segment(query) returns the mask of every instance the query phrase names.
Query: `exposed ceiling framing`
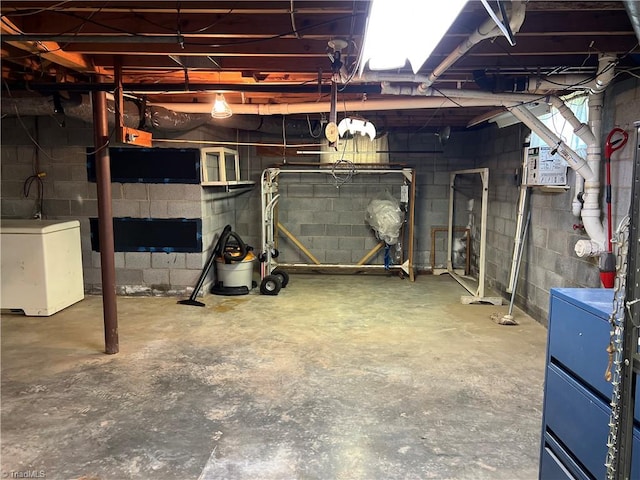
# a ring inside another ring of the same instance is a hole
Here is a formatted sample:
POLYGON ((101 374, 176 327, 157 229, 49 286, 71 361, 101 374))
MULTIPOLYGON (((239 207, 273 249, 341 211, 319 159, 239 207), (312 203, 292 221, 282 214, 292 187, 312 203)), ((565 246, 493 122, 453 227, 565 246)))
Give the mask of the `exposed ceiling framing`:
MULTIPOLYGON (((349 42, 343 54, 347 70, 355 69, 370 2, 362 0, 336 1, 222 1, 218 2, 6 1, 1 3, 2 77, 13 93, 22 90, 78 90, 95 83, 95 75, 101 75, 106 83, 113 82, 114 64, 121 61, 124 89, 153 103, 194 102, 212 103, 216 91, 224 91, 229 103, 291 103, 324 101, 328 99, 331 74, 328 42, 339 37, 349 42)), ((620 75, 640 75, 638 42, 623 3, 618 1, 531 1, 526 4, 526 17, 512 48, 503 37, 483 41, 439 77, 434 87, 445 89, 475 89, 474 73, 481 71, 491 75, 526 75, 538 78, 560 73, 595 75, 599 53, 608 52, 621 58, 617 70, 620 75)), ((463 128, 473 118, 492 109, 488 107, 405 110, 371 113, 388 128, 439 128, 446 125, 463 128)), ((427 75, 472 32, 489 18, 481 2, 471 1, 419 73, 427 75)), ((389 98, 380 94, 379 84, 355 80, 339 94, 339 101, 389 98)), ((411 73, 408 68, 396 73, 411 73)))

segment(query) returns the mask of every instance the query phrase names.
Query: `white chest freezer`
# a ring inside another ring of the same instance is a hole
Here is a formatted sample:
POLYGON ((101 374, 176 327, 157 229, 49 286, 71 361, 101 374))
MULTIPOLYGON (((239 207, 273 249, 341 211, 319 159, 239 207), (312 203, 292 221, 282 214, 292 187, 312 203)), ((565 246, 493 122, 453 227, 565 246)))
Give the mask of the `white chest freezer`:
POLYGON ((49 316, 83 299, 84 295, 80 233, 79 221, 2 219, 0 223, 0 278, 0 309, 21 309, 28 316, 49 316))

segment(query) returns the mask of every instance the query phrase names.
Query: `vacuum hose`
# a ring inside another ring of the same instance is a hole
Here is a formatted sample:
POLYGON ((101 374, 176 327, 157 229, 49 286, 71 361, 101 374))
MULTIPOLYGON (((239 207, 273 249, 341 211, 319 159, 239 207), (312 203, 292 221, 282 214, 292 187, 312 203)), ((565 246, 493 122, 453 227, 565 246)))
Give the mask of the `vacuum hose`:
POLYGON ((241 262, 253 248, 246 245, 238 235, 231 230, 231 225, 226 225, 216 247, 216 255, 223 258, 226 264, 230 264, 233 262, 241 262), (235 243, 229 243, 229 239, 234 239, 235 243))

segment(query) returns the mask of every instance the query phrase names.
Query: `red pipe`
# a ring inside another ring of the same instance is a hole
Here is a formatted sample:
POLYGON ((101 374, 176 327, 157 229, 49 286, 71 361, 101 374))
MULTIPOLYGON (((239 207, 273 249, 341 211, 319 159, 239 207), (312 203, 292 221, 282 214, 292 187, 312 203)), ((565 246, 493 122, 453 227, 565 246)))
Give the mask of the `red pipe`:
POLYGON ((92 92, 94 123, 97 191, 100 253, 101 259, 102 287, 105 345, 105 354, 116 354, 119 350, 116 291, 116 284, 115 269, 111 187, 110 159, 108 146, 109 140, 106 93, 102 91, 92 92))

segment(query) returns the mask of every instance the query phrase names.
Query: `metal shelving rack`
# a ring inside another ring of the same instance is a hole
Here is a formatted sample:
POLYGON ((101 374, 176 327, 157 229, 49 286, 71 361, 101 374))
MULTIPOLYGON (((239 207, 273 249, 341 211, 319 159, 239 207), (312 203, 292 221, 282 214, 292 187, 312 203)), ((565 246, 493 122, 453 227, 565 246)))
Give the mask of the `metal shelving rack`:
POLYGON ((640 356, 638 352, 640 329, 640 122, 636 122, 636 150, 633 170, 632 199, 630 208, 629 239, 627 262, 624 324, 623 333, 622 371, 620 381, 620 392, 619 421, 616 438, 617 452, 615 467, 615 479, 620 480, 627 480, 631 478, 631 469, 633 434, 635 397, 637 377, 640 373, 640 356))
MULTIPOLYGON (((281 224, 277 220, 275 212, 280 198, 277 180, 279 176, 287 174, 306 174, 333 175, 333 166, 329 164, 308 166, 292 165, 268 168, 264 170, 261 177, 262 217, 262 254, 263 258, 261 275, 263 279, 277 268, 310 269, 317 271, 350 271, 354 273, 361 271, 385 269, 384 265, 371 265, 367 263, 384 247, 384 242, 380 242, 359 261, 355 264, 322 264, 281 224), (310 259, 312 263, 278 263, 273 254, 276 248, 278 232, 282 233, 290 240, 310 259)), ((408 187, 407 208, 405 222, 407 230, 403 234, 407 240, 404 244, 402 264, 388 266, 392 270, 400 270, 408 276, 410 281, 414 281, 414 232, 416 187, 415 169, 389 165, 361 165, 355 164, 351 171, 352 175, 397 175, 408 187)))

